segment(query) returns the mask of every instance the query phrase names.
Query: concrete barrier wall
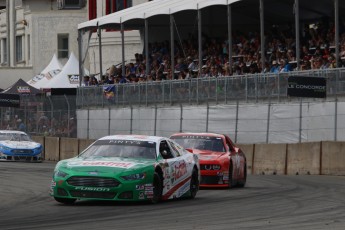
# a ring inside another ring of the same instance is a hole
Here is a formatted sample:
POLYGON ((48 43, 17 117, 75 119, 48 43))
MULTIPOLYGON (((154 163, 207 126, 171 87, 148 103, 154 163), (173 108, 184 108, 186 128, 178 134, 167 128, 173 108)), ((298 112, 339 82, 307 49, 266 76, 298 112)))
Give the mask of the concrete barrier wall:
POLYGON ((78 142, 79 148, 78 146, 79 151, 78 152, 80 153, 84 150, 91 144, 96 140, 86 139, 79 139, 79 144, 78 142))
MULTIPOLYGON (((322 174, 327 175, 345 175, 345 142, 336 142, 329 141, 325 142, 319 142, 288 144, 238 144, 247 157, 247 169, 248 174, 266 174, 270 175, 275 174, 286 175, 303 175, 307 174, 316 175, 322 174)), ((96 140, 88 139, 64 138, 54 137, 33 137, 34 141, 44 144, 44 160, 57 161, 76 156, 96 140)))
POLYGON ((60 144, 59 146, 60 138, 58 137, 45 137, 45 142, 44 140, 45 146, 44 145, 45 151, 45 158, 43 159, 47 160, 56 161, 60 160, 60 144))
POLYGON ((237 144, 237 147, 241 148, 245 155, 247 160, 247 173, 249 174, 253 174, 253 160, 254 148, 254 144, 237 144))
POLYGON ((345 175, 345 142, 337 142, 327 141, 325 142, 321 142, 322 149, 321 166, 321 174, 326 175, 345 175))
POLYGON ((287 144, 255 144, 254 147, 254 152, 253 159, 254 157, 253 165, 252 174, 271 174, 269 175, 277 174, 281 175, 286 173, 286 152, 287 144))
POLYGON ((76 138, 61 138, 60 141, 60 160, 66 159, 74 157, 78 155, 78 146, 79 148, 78 139, 76 138))
POLYGON ((288 144, 287 153, 287 175, 306 175, 310 174, 315 175, 320 175, 320 169, 321 157, 320 159, 321 151, 321 142, 311 142, 309 143, 288 144))

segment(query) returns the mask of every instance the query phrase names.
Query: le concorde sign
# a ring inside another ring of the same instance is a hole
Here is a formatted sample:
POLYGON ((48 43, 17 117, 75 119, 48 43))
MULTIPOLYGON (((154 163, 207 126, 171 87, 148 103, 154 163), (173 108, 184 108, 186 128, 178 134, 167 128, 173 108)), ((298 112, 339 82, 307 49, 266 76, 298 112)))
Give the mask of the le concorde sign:
POLYGON ((288 88, 287 92, 288 96, 301 97, 323 98, 326 98, 326 78, 318 77, 312 77, 294 76, 290 76, 288 79, 288 88))

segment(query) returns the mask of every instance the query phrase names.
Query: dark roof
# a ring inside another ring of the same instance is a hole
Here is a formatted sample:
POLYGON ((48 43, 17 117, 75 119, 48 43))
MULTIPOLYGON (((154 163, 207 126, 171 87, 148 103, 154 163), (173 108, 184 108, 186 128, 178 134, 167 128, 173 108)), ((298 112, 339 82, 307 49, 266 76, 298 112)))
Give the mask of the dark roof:
POLYGON ((28 95, 33 95, 42 94, 42 91, 33 87, 24 81, 25 80, 20 79, 10 87, 2 91, 1 93, 11 94, 28 95))

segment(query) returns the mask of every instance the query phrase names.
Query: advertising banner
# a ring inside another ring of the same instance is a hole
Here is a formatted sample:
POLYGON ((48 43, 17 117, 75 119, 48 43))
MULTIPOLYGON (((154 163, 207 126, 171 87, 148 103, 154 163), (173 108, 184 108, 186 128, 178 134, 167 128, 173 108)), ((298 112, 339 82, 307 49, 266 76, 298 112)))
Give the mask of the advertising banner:
POLYGON ((326 98, 326 78, 318 77, 310 77, 294 76, 290 76, 288 79, 288 88, 287 92, 288 96, 299 97, 324 98, 326 98))
POLYGON ((20 96, 17 94, 9 94, 1 93, 0 96, 0 107, 20 107, 20 96))

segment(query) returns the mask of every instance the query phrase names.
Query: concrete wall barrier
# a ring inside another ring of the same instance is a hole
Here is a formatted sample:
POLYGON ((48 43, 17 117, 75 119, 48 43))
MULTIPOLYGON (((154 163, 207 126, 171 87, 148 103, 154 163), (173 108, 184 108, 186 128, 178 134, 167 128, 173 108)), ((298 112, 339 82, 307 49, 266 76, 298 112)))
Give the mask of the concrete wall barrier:
POLYGON ((80 150, 78 152, 80 153, 84 150, 91 144, 96 140, 90 139, 79 139, 78 145, 79 145, 78 149, 80 150))
POLYGON ((237 144, 236 143, 237 147, 241 148, 245 155, 247 160, 247 174, 253 174, 253 160, 254 148, 254 144, 237 144))
POLYGON ((45 137, 45 142, 44 140, 45 146, 44 145, 45 151, 45 160, 58 161, 60 160, 60 144, 59 146, 60 138, 58 137, 45 137))
POLYGON ((66 159, 74 157, 78 155, 78 146, 79 148, 78 139, 76 138, 61 138, 60 141, 60 160, 66 159))
POLYGON ((286 172, 286 152, 287 144, 255 144, 254 146, 253 165, 253 169, 252 170, 253 174, 285 174, 286 172))
POLYGON ((306 175, 310 174, 315 175, 320 175, 321 151, 321 142, 309 142, 311 143, 306 143, 288 144, 287 153, 287 175, 306 175))
POLYGON ((325 142, 321 142, 322 150, 321 163, 322 161, 321 168, 321 174, 324 175, 345 175, 345 142, 339 142, 327 141, 325 142))

